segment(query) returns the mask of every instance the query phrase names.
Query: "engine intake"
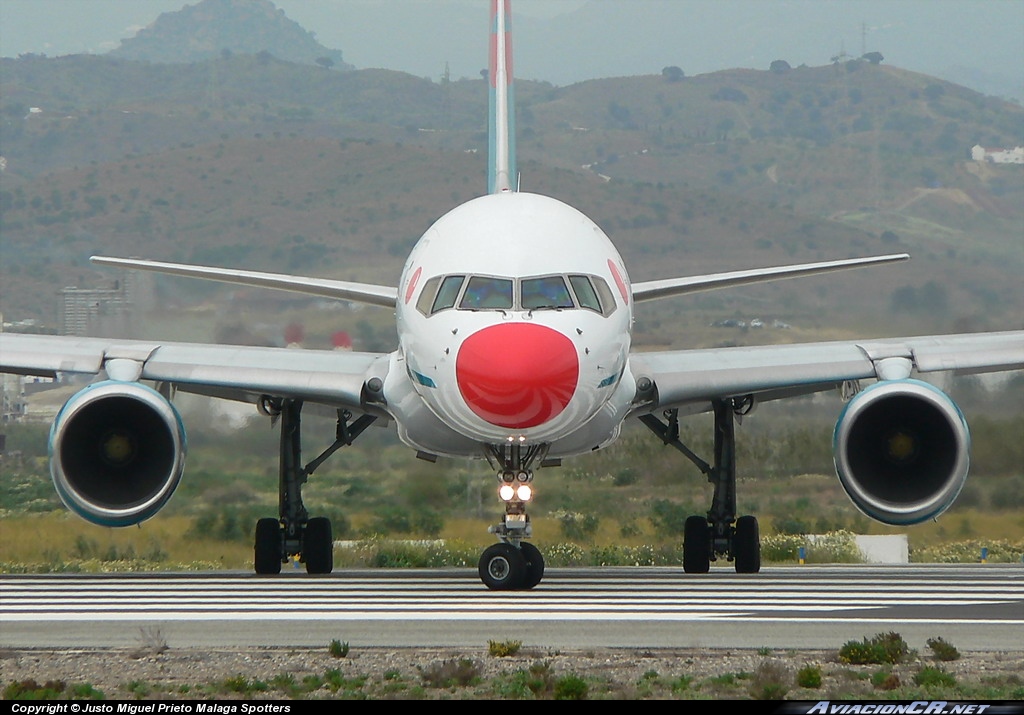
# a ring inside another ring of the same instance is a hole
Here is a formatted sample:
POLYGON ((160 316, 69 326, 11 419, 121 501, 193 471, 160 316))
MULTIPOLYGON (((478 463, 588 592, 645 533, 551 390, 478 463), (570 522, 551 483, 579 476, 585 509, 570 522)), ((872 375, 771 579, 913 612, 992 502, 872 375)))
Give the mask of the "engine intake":
POLYGON ((90 522, 106 526, 126 526, 139 523, 155 515, 170 499, 181 478, 187 446, 184 429, 180 416, 172 404, 154 390, 138 383, 106 381, 88 386, 70 398, 55 419, 50 433, 50 456, 51 476, 59 496, 69 508, 90 522))
POLYGON ((853 398, 840 416, 834 432, 834 457, 837 472, 843 487, 856 506, 866 515, 890 525, 915 524, 938 516, 954 502, 966 481, 969 464, 970 436, 963 415, 947 395, 933 386, 917 380, 895 380, 876 383, 853 398))

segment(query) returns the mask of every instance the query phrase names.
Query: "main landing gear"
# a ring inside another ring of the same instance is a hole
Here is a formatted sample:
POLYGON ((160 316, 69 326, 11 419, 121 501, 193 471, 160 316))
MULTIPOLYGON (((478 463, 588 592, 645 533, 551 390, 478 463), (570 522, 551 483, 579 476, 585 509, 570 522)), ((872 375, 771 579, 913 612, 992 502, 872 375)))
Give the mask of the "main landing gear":
POLYGON ((351 422, 352 414, 339 409, 335 442, 307 466, 301 466, 301 411, 303 403, 298 400, 263 397, 260 404, 261 412, 280 420, 279 518, 262 518, 256 524, 254 568, 258 575, 280 574, 282 565, 296 555, 310 574, 325 574, 333 571, 333 538, 330 520, 323 517, 310 518, 303 504, 301 490, 310 475, 329 457, 340 448, 350 445, 377 417, 366 414, 351 422))
POLYGON ((690 516, 684 525, 683 565, 685 573, 708 573, 711 562, 721 557, 733 562, 737 573, 757 573, 760 568, 760 546, 757 519, 752 516, 736 516, 735 416, 747 414, 753 406, 752 397, 713 401, 714 424, 714 465, 708 465, 679 440, 678 411, 674 409, 664 412, 665 422, 653 415, 644 415, 639 419, 666 443, 679 450, 698 467, 714 487, 712 505, 706 516, 690 516))
POLYGON ((506 447, 489 447, 488 460, 500 462, 501 468, 497 474, 499 485, 499 496, 505 505, 505 513, 500 524, 490 528, 489 532, 497 535, 501 541, 487 548, 479 559, 478 570, 481 580, 490 590, 503 590, 533 589, 542 579, 544 571, 544 560, 539 550, 526 540, 533 534, 526 508, 533 495, 532 485, 533 473, 529 467, 535 457, 543 451, 542 447, 522 448, 519 444, 506 447))

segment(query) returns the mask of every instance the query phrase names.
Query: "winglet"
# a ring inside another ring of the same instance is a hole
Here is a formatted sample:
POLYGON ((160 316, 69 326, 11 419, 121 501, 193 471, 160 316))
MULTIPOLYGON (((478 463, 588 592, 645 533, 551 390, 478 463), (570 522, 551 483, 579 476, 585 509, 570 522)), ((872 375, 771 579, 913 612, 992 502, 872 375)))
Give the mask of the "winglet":
POLYGON ((488 81, 490 85, 489 94, 489 159, 488 192, 493 194, 515 190, 514 181, 516 175, 514 137, 514 97, 512 67, 511 19, 510 0, 491 0, 491 27, 488 81))

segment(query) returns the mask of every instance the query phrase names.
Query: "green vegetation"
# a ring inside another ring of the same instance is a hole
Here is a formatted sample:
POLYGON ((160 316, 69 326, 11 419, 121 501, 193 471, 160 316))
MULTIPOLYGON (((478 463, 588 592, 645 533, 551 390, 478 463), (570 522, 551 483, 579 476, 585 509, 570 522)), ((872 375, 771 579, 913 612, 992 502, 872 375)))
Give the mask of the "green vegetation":
MULTIPOLYGON (((191 445, 185 477, 177 495, 158 516, 133 529, 109 529, 88 524, 69 513, 57 499, 47 470, 45 425, 12 425, 7 431, 9 456, 4 460, 0 505, 5 537, 0 543, 0 572, 36 572, 196 570, 251 567, 253 530, 257 519, 277 511, 276 447, 262 422, 218 434, 207 411, 184 404, 191 445)), ((829 413, 807 404, 797 408, 806 415, 799 420, 767 404, 741 429, 739 510, 759 516, 764 563, 797 564, 802 550, 807 563, 855 563, 861 560, 853 534, 908 534, 912 562, 978 563, 984 550, 989 563, 1017 563, 1024 554, 1024 522, 1020 521, 1024 476, 1005 454, 1024 448, 1013 432, 1023 424, 1021 415, 980 419, 973 436, 972 474, 955 506, 936 521, 902 529, 877 524, 855 510, 831 471, 827 437, 810 435, 809 420, 830 420, 829 413), (824 457, 801 458, 812 442, 826 447, 824 457), (789 450, 795 451, 797 467, 785 468, 789 450)), ((491 543, 487 528, 501 511, 482 463, 456 460, 425 465, 385 430, 373 430, 354 445, 331 458, 311 479, 305 493, 311 514, 330 517, 340 543, 335 553, 335 567, 475 567, 481 549, 491 543), (423 514, 430 513, 433 527, 424 529, 423 514)), ((537 472, 538 497, 531 509, 535 539, 550 566, 679 565, 684 517, 707 509, 710 488, 697 470, 636 425, 628 425, 621 439, 606 450, 570 460, 562 467, 537 472)), ((700 455, 713 449, 700 419, 683 423, 684 437, 700 455)), ((312 418, 304 421, 310 447, 329 441, 333 426, 312 418)), ((984 399, 963 391, 965 409, 984 399)), ((1013 401, 1018 386, 1003 395, 1013 401)))
POLYGON ((763 661, 757 668, 750 680, 748 691, 751 698, 758 700, 783 700, 792 687, 793 677, 790 668, 783 663, 774 661, 763 661))
MULTIPOLYGON (((352 658, 341 667, 324 667, 315 653, 292 652, 300 671, 271 673, 256 671, 203 681, 130 680, 117 686, 110 697, 143 699, 240 697, 248 699, 275 698, 307 699, 530 700, 781 699, 817 700, 826 693, 833 700, 880 698, 902 700, 925 699, 1015 700, 1024 695, 1019 669, 1003 673, 991 671, 980 677, 959 675, 920 661, 895 632, 866 639, 902 653, 895 662, 886 661, 882 668, 844 661, 843 654, 849 644, 815 662, 807 662, 795 672, 785 656, 765 654, 752 672, 723 670, 718 673, 697 675, 693 660, 670 653, 645 652, 644 658, 657 658, 658 668, 650 667, 639 676, 623 680, 608 676, 608 665, 615 656, 599 653, 561 654, 519 650, 484 662, 476 650, 418 665, 398 662, 372 673, 361 657, 352 658)), ((104 699, 107 695, 90 683, 26 679, 7 683, 2 690, 4 699, 104 699)), ((489 641, 488 652, 497 644, 507 646, 515 642, 489 641)), ((168 654, 150 655, 158 664, 168 654)))
POLYGON ((815 689, 820 688, 822 683, 822 674, 820 665, 808 664, 798 670, 796 677, 796 683, 799 687, 815 689))
POLYGON ((860 665, 867 664, 895 664, 903 662, 914 655, 907 644, 899 634, 894 632, 878 634, 870 638, 865 637, 862 642, 849 641, 840 648, 838 656, 841 662, 860 665))
POLYGON ((929 689, 940 688, 952 688, 956 686, 956 678, 940 668, 932 666, 924 666, 914 675, 914 683, 929 689))
POLYGON ((958 660, 961 656, 960 652, 951 644, 940 637, 938 638, 930 638, 925 642, 932 651, 935 658, 941 661, 949 661, 958 660))
POLYGON ((516 655, 522 647, 522 641, 518 640, 507 640, 503 641, 488 641, 488 653, 493 657, 508 657, 516 655))

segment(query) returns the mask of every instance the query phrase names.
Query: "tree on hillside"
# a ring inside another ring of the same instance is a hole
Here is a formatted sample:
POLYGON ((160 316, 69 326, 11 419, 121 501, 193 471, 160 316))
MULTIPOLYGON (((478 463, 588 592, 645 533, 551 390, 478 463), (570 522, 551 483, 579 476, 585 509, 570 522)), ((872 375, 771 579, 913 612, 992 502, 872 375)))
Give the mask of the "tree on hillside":
POLYGON ((787 61, 779 59, 774 61, 770 65, 770 71, 775 74, 783 74, 787 73, 791 70, 791 66, 787 61))
POLYGON ((330 69, 335 65, 334 60, 326 56, 316 57, 315 62, 316 64, 326 69, 330 69))
POLYGON ((862 57, 862 59, 867 61, 874 65, 880 64, 884 59, 883 55, 877 51, 865 53, 862 57))
POLYGON ((662 73, 663 78, 670 82, 677 82, 683 79, 685 75, 682 69, 677 66, 667 66, 663 68, 662 73))

